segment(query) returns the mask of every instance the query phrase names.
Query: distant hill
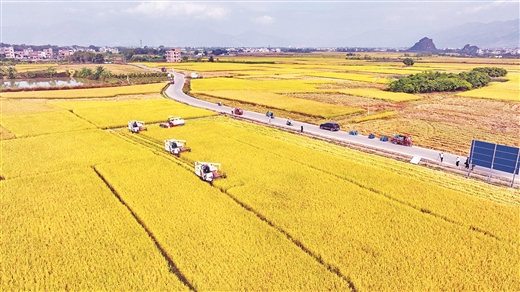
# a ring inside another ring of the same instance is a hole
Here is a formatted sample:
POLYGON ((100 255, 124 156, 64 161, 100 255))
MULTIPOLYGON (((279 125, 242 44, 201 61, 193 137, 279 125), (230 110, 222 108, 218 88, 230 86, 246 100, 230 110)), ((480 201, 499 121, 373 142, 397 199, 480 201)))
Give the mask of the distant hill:
POLYGON ((428 35, 433 38, 437 44, 438 48, 461 48, 466 44, 474 44, 480 48, 500 48, 504 47, 509 48, 515 48, 520 47, 520 19, 504 21, 497 21, 489 23, 471 22, 441 30, 428 35))
POLYGON ((431 53, 437 52, 437 49, 432 39, 425 37, 420 40, 420 41, 416 43, 410 48, 406 51, 415 52, 433 52, 431 53))

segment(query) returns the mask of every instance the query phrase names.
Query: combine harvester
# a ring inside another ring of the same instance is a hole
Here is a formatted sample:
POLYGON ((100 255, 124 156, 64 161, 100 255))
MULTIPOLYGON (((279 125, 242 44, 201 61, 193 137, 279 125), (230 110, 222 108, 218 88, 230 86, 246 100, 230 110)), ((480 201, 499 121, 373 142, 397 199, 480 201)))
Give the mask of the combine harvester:
POLYGON ((181 152, 191 152, 191 148, 190 147, 186 147, 186 142, 187 141, 183 140, 169 139, 171 140, 164 140, 165 150, 170 153, 179 157, 181 152))
POLYGON ((128 129, 133 133, 138 133, 143 130, 147 130, 147 127, 146 129, 145 125, 144 121, 141 121, 132 120, 128 121, 128 129))
POLYGON ((160 126, 164 128, 168 128, 177 126, 181 126, 185 124, 185 120, 180 117, 177 117, 169 116, 166 123, 160 123, 160 126))
POLYGON ((208 162, 195 162, 195 174, 201 178, 199 179, 206 181, 210 183, 210 185, 213 185, 213 180, 221 178, 225 178, 228 176, 224 173, 220 172, 221 164, 208 162))
POLYGON ((393 134, 391 137, 391 141, 393 144, 397 144, 407 146, 412 146, 412 138, 408 135, 393 134))

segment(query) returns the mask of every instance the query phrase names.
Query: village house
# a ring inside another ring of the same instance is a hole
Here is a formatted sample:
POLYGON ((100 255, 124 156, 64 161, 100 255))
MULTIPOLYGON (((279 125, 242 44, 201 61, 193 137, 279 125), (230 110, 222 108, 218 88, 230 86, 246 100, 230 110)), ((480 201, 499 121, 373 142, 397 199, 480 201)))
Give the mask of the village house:
POLYGON ((180 63, 181 61, 181 53, 180 48, 173 48, 175 49, 171 49, 165 52, 166 62, 176 62, 180 63))

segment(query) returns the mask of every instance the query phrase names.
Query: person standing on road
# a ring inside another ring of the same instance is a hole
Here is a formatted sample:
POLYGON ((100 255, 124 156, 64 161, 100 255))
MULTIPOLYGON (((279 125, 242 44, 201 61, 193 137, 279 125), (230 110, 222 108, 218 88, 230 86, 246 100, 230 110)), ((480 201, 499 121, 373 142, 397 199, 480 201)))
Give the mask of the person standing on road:
POLYGON ((234 114, 234 110, 236 109, 232 108, 231 111, 232 116, 234 114))
POLYGON ((465 168, 468 169, 469 169, 469 165, 468 158, 466 158, 466 160, 464 164, 465 164, 465 168))
POLYGON ((301 127, 301 131, 303 134, 303 124, 301 127))
POLYGON ((456 166, 459 167, 460 161, 460 159, 457 155, 456 160, 456 166))
POLYGON ((439 155, 441 163, 443 162, 444 154, 442 151, 439 155))

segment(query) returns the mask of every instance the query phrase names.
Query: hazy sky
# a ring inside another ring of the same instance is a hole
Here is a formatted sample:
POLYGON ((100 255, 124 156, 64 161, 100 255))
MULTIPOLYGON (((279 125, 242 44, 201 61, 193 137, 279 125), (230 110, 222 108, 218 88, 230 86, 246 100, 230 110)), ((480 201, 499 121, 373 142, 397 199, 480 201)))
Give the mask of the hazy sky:
POLYGON ((17 1, 1 0, 2 29, 0 39, 4 43, 26 44, 91 45, 108 45, 139 46, 141 41, 148 46, 231 46, 239 44, 237 39, 247 42, 263 42, 269 46, 363 46, 380 38, 381 46, 398 45, 412 45, 421 38, 437 31, 470 22, 492 22, 519 19, 519 0, 485 1, 343 1, 148 1, 59 1, 17 1))

